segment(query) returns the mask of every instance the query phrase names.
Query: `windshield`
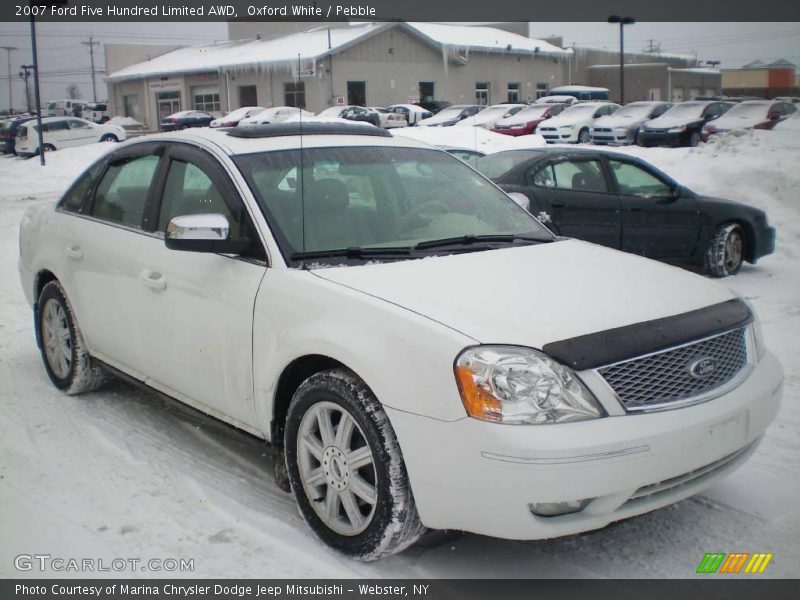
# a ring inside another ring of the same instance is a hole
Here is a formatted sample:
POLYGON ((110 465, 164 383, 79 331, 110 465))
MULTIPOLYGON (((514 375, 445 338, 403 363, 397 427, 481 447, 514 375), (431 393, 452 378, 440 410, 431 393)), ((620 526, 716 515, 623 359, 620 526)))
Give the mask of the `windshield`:
POLYGON ((696 118, 700 118, 707 104, 703 103, 688 103, 676 105, 665 112, 661 117, 696 118))
POLYGON ((551 107, 546 105, 541 105, 524 109, 520 111, 514 115, 514 120, 520 120, 536 118, 540 117, 545 114, 549 110, 551 110, 551 107))
POLYGON ((518 165, 531 159, 533 155, 531 151, 527 150, 513 150, 496 153, 482 157, 477 162, 476 169, 491 179, 495 180, 501 177, 510 171, 518 165))
POLYGON ((645 118, 654 110, 654 105, 645 104, 645 105, 630 104, 619 109, 613 114, 614 117, 645 118))
POLYGON ((357 146, 305 149, 289 150, 236 156, 235 161, 255 194, 288 263, 293 266, 301 266, 303 255, 346 249, 415 252, 405 257, 419 258, 417 245, 436 240, 493 235, 509 235, 535 238, 540 241, 552 241, 552 235, 538 222, 491 183, 456 158, 444 152, 431 149, 357 146))
POLYGON ((431 120, 445 120, 457 118, 461 114, 465 107, 458 106, 456 107, 452 107, 446 108, 441 111, 429 119, 431 120))
POLYGON ((753 104, 739 104, 734 106, 726 112, 725 117, 752 118, 765 118, 771 105, 768 103, 755 103, 753 104))

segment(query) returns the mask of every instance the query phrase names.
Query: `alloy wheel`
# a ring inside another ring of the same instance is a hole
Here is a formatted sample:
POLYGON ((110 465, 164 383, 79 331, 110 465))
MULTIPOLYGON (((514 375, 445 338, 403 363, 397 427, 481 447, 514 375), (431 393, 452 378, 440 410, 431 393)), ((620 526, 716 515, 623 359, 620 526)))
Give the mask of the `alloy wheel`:
POLYGON ((70 370, 72 359, 72 341, 70 328, 66 313, 60 303, 50 298, 43 308, 42 329, 42 340, 49 366, 58 378, 66 378, 70 370))

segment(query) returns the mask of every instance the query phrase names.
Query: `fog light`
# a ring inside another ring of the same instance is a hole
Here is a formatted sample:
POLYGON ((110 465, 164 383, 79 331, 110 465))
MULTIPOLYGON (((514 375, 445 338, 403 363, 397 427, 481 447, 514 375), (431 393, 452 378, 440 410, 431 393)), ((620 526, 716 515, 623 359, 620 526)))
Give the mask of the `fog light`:
POLYGON ((561 502, 543 503, 533 503, 529 504, 529 510, 535 515, 541 517, 551 517, 580 512, 594 499, 592 497, 587 499, 561 502))

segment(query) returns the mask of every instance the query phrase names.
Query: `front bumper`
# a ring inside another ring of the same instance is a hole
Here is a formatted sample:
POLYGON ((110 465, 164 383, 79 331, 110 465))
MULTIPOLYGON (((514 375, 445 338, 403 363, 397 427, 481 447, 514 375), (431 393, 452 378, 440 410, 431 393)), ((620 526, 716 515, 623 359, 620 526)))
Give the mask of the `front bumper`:
POLYGON ((647 146, 659 146, 663 145, 670 146, 679 146, 683 144, 685 132, 666 132, 641 130, 639 134, 639 140, 642 145, 647 146))
POLYGON ((619 145, 624 145, 633 144, 635 137, 635 132, 628 131, 620 132, 613 130, 605 130, 601 131, 594 129, 591 133, 592 143, 596 144, 619 145))
POLYGON ((578 132, 574 129, 568 130, 557 129, 559 130, 541 129, 536 131, 544 138, 547 143, 561 143, 577 141, 578 132))
POLYGON ((519 426, 492 424, 468 418, 449 423, 386 408, 401 445, 421 522, 430 528, 463 530, 507 539, 544 539, 602 528, 612 522, 660 508, 704 490, 742 464, 752 452, 779 410, 783 384, 782 368, 776 358, 767 352, 746 380, 727 394, 697 405, 658 412, 608 417, 596 420, 568 424, 519 426), (538 517, 531 512, 530 504, 574 501, 592 499, 582 511, 553 517, 538 517))
POLYGON ((525 128, 495 127, 492 131, 496 133, 512 136, 516 136, 529 135, 534 133, 534 129, 525 127, 525 128))

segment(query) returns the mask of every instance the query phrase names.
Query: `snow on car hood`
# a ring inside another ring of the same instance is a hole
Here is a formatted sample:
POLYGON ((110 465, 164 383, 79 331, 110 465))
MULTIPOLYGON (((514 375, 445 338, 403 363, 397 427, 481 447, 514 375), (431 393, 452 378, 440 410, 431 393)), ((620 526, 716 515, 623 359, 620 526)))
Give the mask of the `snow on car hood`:
POLYGON ((731 292, 695 274, 641 257, 576 240, 566 240, 551 243, 390 263, 313 270, 315 275, 395 304, 439 322, 482 343, 504 343, 540 348, 549 343, 622 326, 686 312, 732 299, 731 292))
POLYGON ((667 129, 675 127, 678 127, 699 121, 703 118, 699 115, 695 116, 666 116, 666 115, 648 121, 645 126, 646 128, 661 129, 667 129))
POLYGON ((628 128, 637 127, 648 119, 645 117, 628 117, 622 116, 609 115, 598 118, 594 123, 592 127, 599 128, 628 128))
POLYGON ((541 122, 538 126, 545 127, 558 127, 566 125, 574 125, 593 122, 593 111, 587 111, 565 116, 561 115, 547 119, 541 122))
POLYGON ((749 129, 768 120, 765 115, 757 116, 746 115, 744 116, 729 116, 724 115, 711 121, 707 124, 712 128, 723 129, 749 129))

